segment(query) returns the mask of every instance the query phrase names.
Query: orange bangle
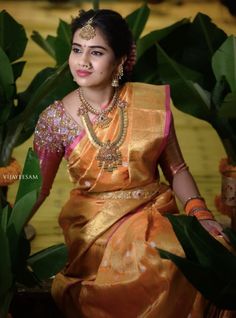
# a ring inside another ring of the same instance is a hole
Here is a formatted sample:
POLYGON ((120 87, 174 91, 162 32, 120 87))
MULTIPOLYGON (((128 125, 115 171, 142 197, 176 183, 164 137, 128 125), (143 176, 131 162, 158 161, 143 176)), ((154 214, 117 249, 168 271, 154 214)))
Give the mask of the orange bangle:
POLYGON ((188 214, 190 213, 192 209, 199 207, 207 209, 205 202, 202 198, 198 197, 199 198, 194 198, 187 200, 185 204, 184 209, 187 215, 188 214))

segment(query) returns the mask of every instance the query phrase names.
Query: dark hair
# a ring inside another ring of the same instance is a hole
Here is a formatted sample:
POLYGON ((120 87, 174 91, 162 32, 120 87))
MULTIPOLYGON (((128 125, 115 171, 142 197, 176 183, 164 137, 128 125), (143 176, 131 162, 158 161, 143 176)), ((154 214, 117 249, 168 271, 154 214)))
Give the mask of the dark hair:
MULTIPOLYGON (((116 58, 118 59, 124 56, 129 57, 131 55, 134 48, 134 43, 132 34, 126 21, 120 14, 112 10, 104 9, 98 10, 93 10, 85 11, 81 10, 80 15, 74 18, 71 23, 72 37, 77 30, 83 27, 88 20, 93 17, 92 26, 98 28, 102 32, 105 37, 108 44, 114 52, 116 58)), ((127 70, 124 64, 124 76, 122 82, 128 81, 129 71, 127 67, 127 70)), ((127 60, 127 65, 131 62, 127 60)))

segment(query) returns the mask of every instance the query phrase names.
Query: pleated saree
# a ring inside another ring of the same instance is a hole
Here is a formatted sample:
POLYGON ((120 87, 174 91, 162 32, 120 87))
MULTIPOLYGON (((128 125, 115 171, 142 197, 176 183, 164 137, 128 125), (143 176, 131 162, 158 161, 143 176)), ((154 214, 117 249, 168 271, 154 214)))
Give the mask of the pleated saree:
MULTIPOLYGON (((185 255, 168 221, 165 217, 165 213, 179 213, 170 187, 159 181, 158 160, 165 146, 170 129, 171 119, 169 87, 135 83, 126 83, 119 97, 128 104, 128 128, 126 138, 120 149, 122 154, 122 165, 111 173, 98 166, 96 158, 97 150, 83 133, 74 139, 67 151, 68 168, 71 178, 76 186, 71 192, 69 200, 63 207, 59 217, 59 223, 62 228, 69 251, 68 263, 64 270, 55 277, 52 289, 52 293, 57 303, 67 317, 116 318, 156 317, 161 318, 188 317, 196 296, 196 291, 171 261, 160 258, 157 247, 170 251, 178 255, 185 255)), ((100 140, 114 140, 119 127, 119 112, 115 109, 112 122, 108 128, 103 129, 96 127, 96 133, 100 140)))

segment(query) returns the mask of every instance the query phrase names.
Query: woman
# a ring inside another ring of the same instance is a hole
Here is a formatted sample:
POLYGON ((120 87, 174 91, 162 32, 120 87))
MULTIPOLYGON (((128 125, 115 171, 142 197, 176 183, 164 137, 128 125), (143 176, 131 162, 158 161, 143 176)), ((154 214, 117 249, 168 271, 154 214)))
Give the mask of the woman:
POLYGON ((215 235, 221 233, 221 228, 208 210, 184 161, 177 141, 170 109, 170 99, 169 86, 156 86, 147 84, 126 82, 134 61, 134 48, 132 36, 124 19, 117 13, 110 10, 90 10, 75 18, 72 23, 72 48, 69 58, 70 70, 79 88, 48 107, 41 115, 36 128, 34 146, 40 158, 43 180, 43 188, 38 205, 47 196, 63 155, 68 162, 68 170, 75 187, 59 216, 59 223, 62 228, 69 251, 68 263, 64 271, 58 274, 54 281, 52 291, 54 298, 67 317, 115 318, 150 317, 187 317, 192 311, 194 301, 199 313, 199 305, 195 302, 196 292, 171 261, 161 259, 156 249, 158 247, 180 255, 184 254, 168 221, 164 216, 165 213, 178 213, 173 193, 178 197, 187 214, 196 216, 205 228, 215 235), (160 166, 170 186, 159 182, 158 164, 160 166))

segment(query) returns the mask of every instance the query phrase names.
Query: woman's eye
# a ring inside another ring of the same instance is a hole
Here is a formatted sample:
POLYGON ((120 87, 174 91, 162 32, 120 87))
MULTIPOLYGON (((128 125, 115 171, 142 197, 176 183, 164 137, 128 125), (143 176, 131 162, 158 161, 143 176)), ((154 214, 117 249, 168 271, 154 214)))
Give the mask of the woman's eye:
POLYGON ((81 53, 81 49, 77 48, 72 48, 72 51, 75 53, 81 53))
POLYGON ((102 52, 98 51, 92 51, 91 54, 97 56, 101 56, 104 54, 102 52))

